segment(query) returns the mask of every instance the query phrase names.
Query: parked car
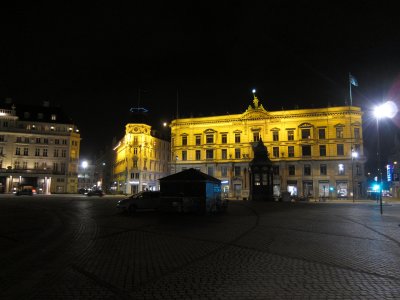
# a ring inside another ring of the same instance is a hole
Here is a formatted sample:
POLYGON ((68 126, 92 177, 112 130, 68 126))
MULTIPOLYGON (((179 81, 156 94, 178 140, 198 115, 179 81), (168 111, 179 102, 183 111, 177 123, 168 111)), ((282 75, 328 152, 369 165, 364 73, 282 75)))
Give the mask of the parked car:
POLYGON ((16 196, 27 195, 32 196, 33 194, 33 190, 31 189, 26 188, 24 189, 18 190, 15 194, 16 196))
POLYGON ((88 190, 84 188, 80 188, 78 191, 79 194, 85 194, 89 191, 88 190))
POLYGON ((160 202, 160 191, 144 191, 139 193, 118 201, 117 208, 122 211, 132 213, 139 209, 153 209, 155 210, 159 208, 160 202))
POLYGON ((101 190, 93 190, 86 193, 87 196, 97 196, 101 197, 104 196, 104 192, 101 190))

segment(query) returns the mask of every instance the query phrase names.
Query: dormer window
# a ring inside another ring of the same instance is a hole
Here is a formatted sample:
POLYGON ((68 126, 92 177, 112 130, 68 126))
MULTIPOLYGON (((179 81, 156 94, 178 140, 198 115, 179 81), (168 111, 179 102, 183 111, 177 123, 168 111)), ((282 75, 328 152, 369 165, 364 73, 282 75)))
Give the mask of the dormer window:
POLYGON ((55 121, 56 119, 56 114, 52 114, 51 116, 51 120, 55 121))
POLYGON ((43 119, 43 113, 38 113, 37 116, 38 119, 43 119))

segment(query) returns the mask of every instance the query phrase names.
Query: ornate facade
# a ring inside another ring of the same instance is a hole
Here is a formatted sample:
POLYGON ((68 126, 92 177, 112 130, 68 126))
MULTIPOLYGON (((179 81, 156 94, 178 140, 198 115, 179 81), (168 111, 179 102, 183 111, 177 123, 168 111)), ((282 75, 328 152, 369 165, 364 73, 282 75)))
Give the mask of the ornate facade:
POLYGON ((163 177, 169 175, 169 167, 170 143, 156 137, 152 134, 151 126, 141 123, 131 123, 126 125, 125 135, 114 148, 115 153, 114 170, 114 186, 112 187, 115 191, 127 194, 133 194, 145 190, 159 190, 159 184, 158 179, 163 177))
POLYGON ((361 196, 364 190, 364 163, 362 127, 362 113, 359 107, 350 106, 309 109, 287 110, 268 112, 254 95, 253 105, 249 105, 248 109, 241 114, 194 118, 183 118, 174 120, 171 124, 171 171, 175 172, 190 168, 195 168, 221 180, 224 193, 229 197, 247 198, 249 191, 249 164, 254 155, 252 148, 253 143, 261 139, 266 147, 273 165, 274 196, 279 196, 281 192, 288 191, 293 196, 301 196, 315 198, 335 197, 352 198, 354 193, 355 197, 361 196))
POLYGON ((44 102, 43 106, 15 105, 9 100, 0 110, 0 193, 10 193, 29 185, 39 193, 47 194, 52 193, 77 193, 77 171, 80 149, 80 136, 79 131, 73 123, 66 117, 61 109, 57 107, 51 107, 48 102, 44 102))

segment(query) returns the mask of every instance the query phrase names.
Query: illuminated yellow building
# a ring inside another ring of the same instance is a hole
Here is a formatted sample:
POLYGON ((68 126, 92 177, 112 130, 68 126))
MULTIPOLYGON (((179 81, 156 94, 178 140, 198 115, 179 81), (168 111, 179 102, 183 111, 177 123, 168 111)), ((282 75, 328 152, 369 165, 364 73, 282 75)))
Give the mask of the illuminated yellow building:
POLYGON ((241 114, 193 118, 183 118, 174 120, 171 124, 171 171, 176 172, 192 167, 222 180, 223 192, 230 197, 248 198, 250 180, 249 163, 253 157, 252 144, 261 138, 268 150, 270 159, 273 163, 274 177, 274 195, 278 196, 282 191, 288 191, 292 195, 314 197, 335 197, 352 198, 354 185, 355 197, 362 196, 364 189, 364 162, 362 132, 362 113, 359 107, 349 106, 309 109, 287 110, 268 112, 260 103, 254 95, 253 106, 249 105, 247 110, 241 114))
POLYGON ((113 188, 117 191, 129 194, 136 193, 145 190, 159 190, 159 184, 158 179, 163 177, 169 175, 169 168, 170 146, 170 142, 155 137, 149 125, 138 123, 131 123, 126 125, 125 135, 118 143, 114 149, 115 153, 114 172, 114 184, 113 188))

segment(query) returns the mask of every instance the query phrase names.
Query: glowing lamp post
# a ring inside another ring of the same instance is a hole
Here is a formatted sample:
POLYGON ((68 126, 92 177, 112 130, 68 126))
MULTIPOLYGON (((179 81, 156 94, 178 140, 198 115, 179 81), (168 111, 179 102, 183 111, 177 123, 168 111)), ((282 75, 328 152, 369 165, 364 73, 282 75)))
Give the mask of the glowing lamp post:
POLYGON ((355 200, 355 196, 354 181, 354 160, 358 158, 358 152, 353 149, 352 150, 351 156, 352 158, 352 184, 353 202, 353 204, 355 200))
POLYGON ((82 161, 81 166, 83 168, 84 172, 84 185, 86 189, 86 170, 88 166, 88 162, 86 161, 82 161))
POLYGON ((377 129, 377 161, 378 165, 379 187, 379 195, 380 211, 381 215, 383 213, 382 200, 382 172, 380 164, 380 137, 379 124, 379 120, 385 118, 392 118, 397 114, 398 110, 397 106, 394 102, 390 101, 388 101, 374 108, 374 115, 376 119, 377 129))

